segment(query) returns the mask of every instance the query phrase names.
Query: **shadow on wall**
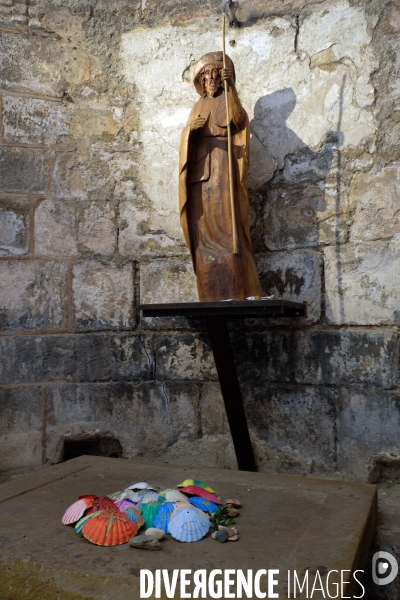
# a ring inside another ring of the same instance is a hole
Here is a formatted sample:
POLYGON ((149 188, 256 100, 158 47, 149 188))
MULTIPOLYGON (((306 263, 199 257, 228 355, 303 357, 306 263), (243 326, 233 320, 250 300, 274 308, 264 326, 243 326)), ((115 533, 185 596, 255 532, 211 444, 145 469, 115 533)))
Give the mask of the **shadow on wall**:
MULTIPOLYGON (((249 185, 252 197, 251 204, 256 216, 256 222, 253 228, 255 252, 283 250, 317 247, 321 244, 335 244, 337 251, 338 284, 341 290, 340 250, 341 238, 341 157, 340 148, 343 143, 341 128, 344 89, 346 81, 344 76, 339 97, 339 116, 337 129, 326 133, 324 143, 314 152, 286 123, 296 106, 296 94, 292 88, 285 88, 262 97, 255 103, 254 116, 250 123, 251 129, 249 185)), ((290 272, 269 271, 260 277, 265 292, 283 294, 288 291, 298 293, 298 289, 292 287, 296 285, 290 272)), ((309 115, 310 123, 314 115, 309 115)))

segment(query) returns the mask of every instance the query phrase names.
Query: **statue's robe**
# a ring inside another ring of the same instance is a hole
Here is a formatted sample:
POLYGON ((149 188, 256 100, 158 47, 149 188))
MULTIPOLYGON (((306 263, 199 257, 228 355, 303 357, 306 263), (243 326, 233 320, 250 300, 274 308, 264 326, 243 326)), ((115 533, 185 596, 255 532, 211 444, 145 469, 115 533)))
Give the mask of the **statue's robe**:
POLYGON ((200 301, 217 301, 227 299, 244 299, 250 296, 261 296, 262 292, 257 273, 252 249, 248 219, 248 192, 247 179, 250 129, 247 114, 240 105, 238 122, 231 122, 233 175, 239 254, 233 254, 232 224, 229 185, 228 146, 225 95, 223 91, 214 98, 205 96, 196 103, 191 112, 188 122, 181 135, 179 177, 180 220, 191 256, 196 277, 200 301), (190 125, 198 115, 206 119, 205 127, 190 133, 190 125))

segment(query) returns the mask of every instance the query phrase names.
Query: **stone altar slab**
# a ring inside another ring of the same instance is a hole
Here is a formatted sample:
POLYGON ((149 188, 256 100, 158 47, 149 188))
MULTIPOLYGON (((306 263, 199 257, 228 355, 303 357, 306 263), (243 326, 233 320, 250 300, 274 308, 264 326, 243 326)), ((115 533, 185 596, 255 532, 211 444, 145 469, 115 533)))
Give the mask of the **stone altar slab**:
MULTIPOLYGON (((318 569, 324 582, 328 570, 363 569, 373 533, 377 515, 376 486, 372 485, 261 473, 177 466, 163 463, 85 456, 21 476, 0 485, 0 598, 7 600, 133 600, 140 597, 139 578, 141 569, 169 569, 205 569, 209 572, 213 569, 279 569, 279 598, 287 598, 287 570, 296 570, 300 577, 308 569, 311 580, 318 569), (167 536, 159 553, 129 548, 127 544, 112 548, 98 547, 79 537, 71 526, 62 526, 61 521, 64 510, 83 493, 107 494, 122 489, 136 481, 147 480, 161 489, 173 486, 190 477, 199 478, 211 485, 222 498, 238 498, 242 503, 241 515, 236 522, 241 537, 238 542, 221 544, 211 539, 210 534, 202 540, 193 544, 180 543, 167 536)), ((360 595, 360 587, 355 590, 345 585, 344 596, 360 595)), ((265 576, 261 581, 261 591, 267 591, 265 576)), ((313 599, 322 598, 322 592, 314 592, 313 599)), ((175 597, 180 598, 179 588, 175 597)))

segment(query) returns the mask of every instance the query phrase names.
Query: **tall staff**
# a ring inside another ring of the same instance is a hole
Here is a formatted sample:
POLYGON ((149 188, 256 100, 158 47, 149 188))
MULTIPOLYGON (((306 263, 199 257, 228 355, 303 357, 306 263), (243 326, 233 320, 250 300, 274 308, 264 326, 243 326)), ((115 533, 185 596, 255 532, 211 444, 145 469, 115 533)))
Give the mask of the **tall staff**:
MULTIPOLYGON (((231 119, 230 114, 228 81, 225 78, 224 83, 226 105, 227 123, 228 141, 228 164, 229 180, 230 198, 231 212, 232 226, 233 248, 233 254, 238 254, 239 252, 237 232, 236 217, 234 192, 233 181, 232 151, 232 143, 230 123, 231 119)), ((223 55, 223 68, 226 69, 225 37, 225 15, 223 15, 222 37, 223 55)))

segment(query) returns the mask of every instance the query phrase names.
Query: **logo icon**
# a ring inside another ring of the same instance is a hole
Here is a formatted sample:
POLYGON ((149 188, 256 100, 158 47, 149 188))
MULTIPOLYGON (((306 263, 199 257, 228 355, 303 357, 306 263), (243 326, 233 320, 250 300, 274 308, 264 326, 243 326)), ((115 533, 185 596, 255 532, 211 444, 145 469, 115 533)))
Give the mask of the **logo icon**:
POLYGON ((374 554, 372 561, 372 577, 375 584, 380 585, 387 585, 394 581, 398 573, 398 564, 396 560, 389 552, 379 551, 374 554))

